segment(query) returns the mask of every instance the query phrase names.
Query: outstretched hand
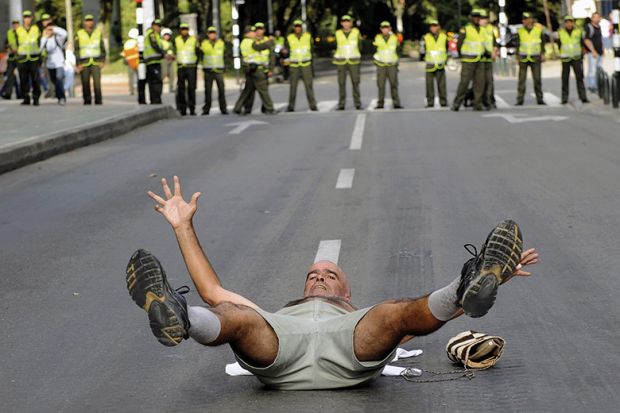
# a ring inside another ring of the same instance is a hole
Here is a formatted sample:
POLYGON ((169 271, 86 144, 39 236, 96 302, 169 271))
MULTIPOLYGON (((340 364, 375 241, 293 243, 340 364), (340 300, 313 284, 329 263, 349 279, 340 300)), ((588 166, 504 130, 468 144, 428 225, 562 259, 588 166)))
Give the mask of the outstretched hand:
POLYGON ((187 224, 191 224, 193 216, 197 209, 197 201, 201 194, 199 191, 193 194, 190 201, 186 202, 183 197, 179 178, 175 175, 173 179, 174 189, 174 194, 171 190, 166 179, 162 178, 161 182, 165 199, 149 190, 147 194, 158 204, 154 206, 155 211, 161 214, 168 222, 175 229, 187 224))
POLYGON ((530 276, 532 272, 524 271, 523 268, 524 266, 537 264, 539 261, 539 255, 535 248, 531 248, 522 252, 520 262, 517 266, 512 276, 530 276))

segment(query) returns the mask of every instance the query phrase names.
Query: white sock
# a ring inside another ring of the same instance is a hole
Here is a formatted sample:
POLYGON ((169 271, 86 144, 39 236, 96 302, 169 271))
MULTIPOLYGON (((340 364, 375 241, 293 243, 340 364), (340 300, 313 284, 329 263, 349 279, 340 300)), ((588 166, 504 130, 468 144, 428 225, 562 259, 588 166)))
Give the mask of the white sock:
POLYGON ((451 319, 460 308, 460 307, 457 303, 457 291, 461 278, 460 276, 447 286, 430 294, 428 300, 428 307, 435 318, 441 321, 447 321, 451 319))
POLYGON ((215 341, 219 336, 221 329, 221 324, 218 316, 208 309, 200 306, 188 306, 188 314, 190 325, 189 335, 198 342, 205 345, 215 341))

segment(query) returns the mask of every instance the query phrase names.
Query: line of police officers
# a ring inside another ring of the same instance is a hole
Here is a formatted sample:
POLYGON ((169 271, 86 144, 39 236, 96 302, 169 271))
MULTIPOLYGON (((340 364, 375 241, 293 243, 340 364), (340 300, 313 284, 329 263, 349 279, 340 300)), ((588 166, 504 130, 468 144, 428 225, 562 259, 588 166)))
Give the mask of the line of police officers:
MULTIPOLYGON (((202 109, 202 115, 209 115, 213 82, 218 86, 218 100, 221 113, 227 114, 223 74, 225 67, 225 46, 215 27, 208 27, 206 38, 201 42, 194 36, 189 34, 189 27, 186 23, 179 26, 179 33, 168 49, 161 41, 161 21, 155 20, 145 36, 144 58, 147 65, 147 81, 152 103, 160 103, 162 86, 160 65, 163 60, 177 60, 177 84, 176 105, 181 115, 196 115, 196 86, 197 68, 200 61, 204 72, 205 86, 205 103, 202 109)), ((244 38, 239 45, 245 76, 245 85, 232 111, 238 114, 247 114, 251 112, 256 91, 262 101, 261 109, 264 114, 276 114, 268 89, 269 78, 272 74, 275 61, 273 51, 275 47, 286 48, 289 52, 289 68, 290 90, 287 111, 294 111, 299 80, 303 81, 310 110, 318 110, 313 88, 313 39, 310 33, 303 31, 303 21, 295 19, 293 32, 287 36, 285 42, 265 35, 265 24, 259 22, 245 29, 244 38)), ((338 110, 345 110, 347 75, 351 78, 354 102, 356 109, 362 109, 359 87, 361 55, 360 47, 361 37, 359 30, 352 26, 352 16, 344 15, 341 19, 341 28, 335 34, 337 46, 333 61, 337 68, 339 91, 338 110)), ((377 67, 377 82, 379 93, 376 109, 384 108, 385 84, 389 80, 393 107, 397 109, 402 108, 398 93, 398 38, 392 33, 389 21, 385 21, 380 24, 381 33, 376 36, 373 43, 377 49, 373 59, 377 67)), ((142 92, 139 103, 145 103, 142 92)))
MULTIPOLYGON (((18 21, 13 21, 11 29, 7 32, 6 41, 9 52, 8 83, 8 88, 3 97, 10 98, 13 85, 16 81, 14 73, 16 67, 19 73, 21 91, 17 94, 23 99, 21 104, 38 106, 41 92, 39 69, 45 56, 45 49, 41 47, 42 30, 53 23, 49 14, 42 14, 41 27, 33 22, 33 13, 26 9, 22 14, 23 24, 20 25, 18 21), (29 93, 32 88, 32 95, 29 93)), ((76 60, 76 70, 80 73, 82 82, 84 104, 89 106, 92 102, 90 80, 93 80, 95 104, 102 104, 101 83, 101 69, 104 65, 106 54, 102 33, 99 29, 94 27, 94 19, 92 15, 85 15, 83 24, 84 28, 77 31, 74 43, 76 60)), ((64 48, 64 44, 58 46, 64 48)))

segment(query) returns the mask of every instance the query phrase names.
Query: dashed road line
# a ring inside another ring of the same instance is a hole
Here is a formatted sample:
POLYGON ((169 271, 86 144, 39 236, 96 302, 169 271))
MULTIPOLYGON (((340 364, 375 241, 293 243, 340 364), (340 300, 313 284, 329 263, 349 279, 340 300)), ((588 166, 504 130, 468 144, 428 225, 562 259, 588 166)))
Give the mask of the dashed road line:
POLYGON ((365 128, 366 114, 357 115, 355 124, 349 148, 351 150, 360 150, 362 146, 364 129, 365 128))
POLYGON ((338 263, 342 240, 337 239, 335 240, 322 240, 320 241, 314 261, 315 263, 319 261, 325 260, 330 261, 336 264, 338 263))
POLYGON ((339 174, 335 188, 338 189, 348 189, 352 188, 353 181, 355 172, 355 168, 344 168, 346 169, 341 169, 339 174))

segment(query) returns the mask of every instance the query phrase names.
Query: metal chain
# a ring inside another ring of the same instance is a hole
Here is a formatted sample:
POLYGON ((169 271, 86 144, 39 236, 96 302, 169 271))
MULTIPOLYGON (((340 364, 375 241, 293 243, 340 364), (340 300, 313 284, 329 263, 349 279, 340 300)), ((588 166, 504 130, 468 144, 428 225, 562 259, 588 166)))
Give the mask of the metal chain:
POLYGON ((453 375, 460 374, 457 376, 448 378, 428 379, 416 379, 410 378, 415 375, 411 373, 411 368, 407 368, 402 371, 400 375, 407 381, 415 383, 426 383, 443 382, 459 380, 465 378, 470 380, 474 378, 476 374, 471 370, 465 369, 459 369, 448 371, 435 371, 422 369, 418 369, 424 372, 436 375, 453 375))

